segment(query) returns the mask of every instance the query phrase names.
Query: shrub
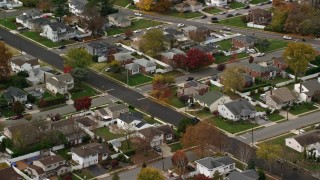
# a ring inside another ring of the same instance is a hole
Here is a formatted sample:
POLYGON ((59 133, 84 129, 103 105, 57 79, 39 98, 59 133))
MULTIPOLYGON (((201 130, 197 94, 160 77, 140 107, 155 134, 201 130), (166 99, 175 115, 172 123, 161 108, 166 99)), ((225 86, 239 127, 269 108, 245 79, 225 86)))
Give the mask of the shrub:
POLYGON ((29 94, 28 93, 27 98, 28 102, 33 103, 35 103, 36 99, 33 95, 29 94))
POLYGON ((130 149, 122 153, 128 156, 134 155, 135 154, 135 150, 134 149, 130 149))
POLYGON ((271 110, 269 109, 267 109, 266 112, 267 115, 271 114, 271 110))
POLYGON ((60 104, 64 104, 66 101, 65 97, 62 95, 58 95, 57 93, 56 97, 52 97, 45 99, 41 99, 38 104, 39 108, 43 108, 52 106, 60 104))
POLYGON ((98 62, 98 57, 99 56, 95 55, 93 57, 92 55, 92 59, 94 62, 98 62))
POLYGON ((316 67, 308 69, 305 73, 305 75, 309 75, 314 74, 320 72, 320 67, 316 67))
POLYGON ((30 114, 26 115, 23 117, 28 121, 30 121, 32 119, 32 115, 30 114))
POLYGON ((203 110, 207 112, 209 112, 211 110, 207 107, 203 107, 203 110))
POLYGON ((86 143, 91 140, 91 137, 87 135, 83 137, 82 138, 82 143, 86 143))
POLYGON ((136 108, 134 106, 130 104, 128 107, 130 109, 134 110, 136 108))

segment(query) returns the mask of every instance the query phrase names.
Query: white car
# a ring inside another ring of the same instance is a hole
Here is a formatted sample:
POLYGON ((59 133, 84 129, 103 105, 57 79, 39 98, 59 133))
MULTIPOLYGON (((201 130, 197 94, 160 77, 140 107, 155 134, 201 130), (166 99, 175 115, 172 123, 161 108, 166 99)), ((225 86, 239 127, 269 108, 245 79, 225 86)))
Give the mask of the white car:
POLYGON ((234 12, 234 16, 240 15, 240 13, 238 12, 234 12))
POLYGON ((113 38, 120 37, 120 34, 117 34, 112 36, 115 37, 113 38))
POLYGON ((255 49, 248 49, 246 50, 250 53, 255 53, 255 49))
POLYGON ((257 53, 257 57, 261 57, 265 55, 265 53, 259 53, 261 52, 257 53))
POLYGON ((154 28, 153 27, 150 27, 146 28, 146 30, 150 30, 154 28))
POLYGON ((177 27, 184 27, 186 25, 184 24, 181 23, 177 24, 177 27))
POLYGON ((142 31, 139 29, 132 32, 136 33, 140 33, 142 31))
POLYGON ((30 109, 34 109, 33 108, 32 104, 25 104, 25 107, 30 110, 30 109))
POLYGON ((143 15, 139 13, 134 13, 134 15, 142 17, 141 16, 143 15))
POLYGON ((293 38, 289 36, 284 35, 286 36, 283 36, 283 39, 290 40, 293 38))
POLYGON ((223 11, 219 13, 219 15, 223 15, 227 13, 223 11))
POLYGON ((228 31, 232 30, 231 29, 225 26, 224 25, 223 30, 228 31))

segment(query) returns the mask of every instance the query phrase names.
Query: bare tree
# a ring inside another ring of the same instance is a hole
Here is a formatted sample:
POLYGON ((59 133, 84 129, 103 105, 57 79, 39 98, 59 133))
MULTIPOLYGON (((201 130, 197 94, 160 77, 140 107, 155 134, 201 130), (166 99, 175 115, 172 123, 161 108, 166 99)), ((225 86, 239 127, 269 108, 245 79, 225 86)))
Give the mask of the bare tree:
POLYGON ((127 146, 127 149, 130 149, 130 143, 131 145, 130 139, 131 141, 131 135, 135 133, 135 131, 134 127, 129 124, 126 124, 126 123, 121 127, 120 128, 120 132, 123 136, 124 135, 127 146))
POLYGON ((146 156, 148 155, 148 151, 151 149, 151 145, 150 144, 152 140, 150 138, 146 137, 137 136, 139 137, 137 137, 138 144, 139 144, 141 149, 144 151, 144 155, 146 156))
POLYGON ((245 170, 247 166, 246 164, 247 164, 252 157, 253 153, 251 147, 249 147, 249 146, 245 144, 241 144, 238 151, 238 156, 241 161, 245 163, 243 166, 243 170, 245 170))
POLYGON ((85 9, 84 9, 82 21, 86 27, 86 29, 90 30, 92 32, 92 36, 96 36, 97 31, 103 29, 103 27, 106 21, 105 17, 102 17, 99 12, 97 7, 93 5, 87 4, 89 5, 86 5, 85 9))

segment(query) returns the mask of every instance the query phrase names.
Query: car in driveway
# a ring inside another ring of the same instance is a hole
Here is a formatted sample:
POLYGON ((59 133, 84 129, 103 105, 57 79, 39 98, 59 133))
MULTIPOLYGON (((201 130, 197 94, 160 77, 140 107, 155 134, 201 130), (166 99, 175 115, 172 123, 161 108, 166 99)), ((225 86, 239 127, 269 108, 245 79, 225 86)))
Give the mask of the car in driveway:
POLYGON ((216 17, 212 17, 211 20, 212 23, 218 23, 218 18, 216 17))
POLYGON ((180 23, 176 25, 178 26, 176 27, 184 27, 186 25, 182 23, 180 23))
POLYGON ((115 37, 113 38, 120 37, 120 34, 116 34, 112 36, 115 37))
POLYGON ((186 81, 190 81, 194 80, 194 77, 188 77, 187 76, 186 81))
POLYGON ((25 103, 25 107, 30 110, 33 109, 33 108, 32 104, 28 103, 26 105, 25 103))
POLYGON ((219 13, 219 15, 223 15, 227 13, 224 11, 223 11, 219 13))
POLYGON ((250 7, 251 6, 247 5, 242 9, 250 9, 250 7))
POLYGON ((143 15, 140 13, 134 13, 134 15, 141 17, 143 15))
POLYGON ((236 16, 241 14, 238 12, 233 12, 235 13, 232 15, 236 16))
POLYGON ((282 39, 288 40, 292 40, 292 37, 286 35, 282 37, 284 38, 282 39))
POLYGON ((17 116, 13 116, 12 119, 13 120, 17 120, 23 118, 23 115, 15 115, 17 116))
POLYGON ((67 47, 64 45, 62 45, 57 48, 59 49, 62 50, 60 49, 65 49, 67 47))
POLYGON ((231 31, 231 29, 225 26, 224 25, 223 30, 227 31, 231 31))
POLYGON ((136 33, 140 33, 142 31, 139 29, 132 32, 136 33))
POLYGON ((265 56, 265 53, 263 53, 259 52, 258 54, 257 52, 257 57, 260 57, 265 56))
POLYGON ((227 14, 226 16, 227 18, 235 16, 232 14, 227 14))
POLYGON ((156 146, 153 147, 153 148, 156 152, 161 153, 162 151, 160 147, 156 146))
POLYGON ((206 19, 207 17, 207 15, 203 15, 202 17, 201 15, 201 19, 206 19))

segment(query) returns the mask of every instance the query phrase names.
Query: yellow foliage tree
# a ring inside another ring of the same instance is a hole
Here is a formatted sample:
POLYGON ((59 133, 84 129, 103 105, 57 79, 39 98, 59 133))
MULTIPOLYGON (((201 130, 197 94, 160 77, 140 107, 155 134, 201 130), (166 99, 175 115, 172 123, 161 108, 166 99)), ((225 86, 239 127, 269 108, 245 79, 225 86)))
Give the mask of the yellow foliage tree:
POLYGON ((162 176, 162 175, 158 170, 154 168, 146 167, 147 168, 142 168, 139 174, 138 173, 138 178, 136 179, 141 180, 165 180, 164 176, 162 176))
POLYGON ((136 5, 139 9, 148 11, 152 10, 152 7, 154 0, 140 0, 139 3, 136 4, 136 5))
POLYGON ((279 158, 280 155, 282 151, 282 147, 280 145, 276 144, 270 144, 264 143, 259 146, 260 147, 256 152, 257 157, 264 160, 268 161, 270 170, 271 173, 271 165, 272 161, 278 158, 279 158))
POLYGON ((232 93, 234 89, 235 90, 238 90, 236 91, 242 90, 245 85, 245 80, 242 74, 243 69, 242 68, 237 66, 232 66, 234 67, 229 67, 225 69, 221 76, 222 78, 222 84, 224 85, 223 90, 226 93, 232 93))

